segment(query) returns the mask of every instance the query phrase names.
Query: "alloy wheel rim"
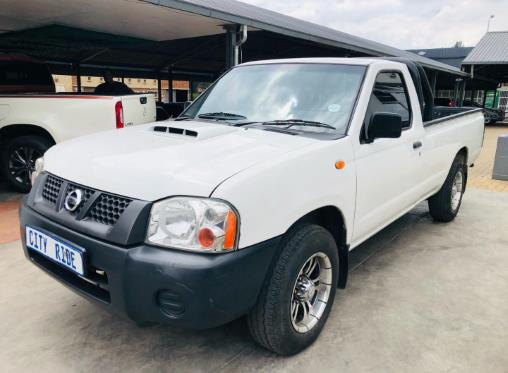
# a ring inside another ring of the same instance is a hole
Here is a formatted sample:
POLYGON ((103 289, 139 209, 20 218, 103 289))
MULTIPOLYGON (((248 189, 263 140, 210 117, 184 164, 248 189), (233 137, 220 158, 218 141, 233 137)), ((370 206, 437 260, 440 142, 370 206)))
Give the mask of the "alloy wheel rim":
POLYGON ((42 153, 36 149, 28 146, 21 146, 17 148, 10 154, 8 162, 8 171, 11 176, 19 183, 26 185, 30 185, 30 181, 31 175, 35 170, 35 161, 42 156, 42 153))
POLYGON ((463 191, 463 175, 462 171, 458 171, 455 176, 454 179, 452 186, 451 195, 451 206, 453 211, 456 211, 458 208, 462 197, 463 191))
POLYGON ((311 330, 318 323, 326 308, 330 295, 332 283, 332 266, 329 258, 324 252, 319 252, 312 255, 304 264, 300 270, 294 285, 293 290, 290 307, 292 325, 297 333, 305 333, 311 330))

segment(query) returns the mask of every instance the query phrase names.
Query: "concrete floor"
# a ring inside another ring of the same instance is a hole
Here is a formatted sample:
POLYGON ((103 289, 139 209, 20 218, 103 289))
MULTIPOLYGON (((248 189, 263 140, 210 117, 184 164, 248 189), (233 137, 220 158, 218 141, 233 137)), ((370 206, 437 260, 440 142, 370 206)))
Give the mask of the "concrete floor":
POLYGON ((316 343, 301 354, 288 358, 280 358, 258 347, 250 338, 243 319, 222 327, 204 331, 191 331, 161 326, 140 328, 127 321, 120 320, 75 295, 27 262, 22 254, 19 241, 0 245, 0 370, 6 372, 47 371, 55 372, 126 371, 208 372, 217 371, 266 372, 270 371, 373 372, 508 372, 508 194, 468 189, 459 218, 449 224, 435 224, 428 218, 426 205, 421 205, 354 251, 352 261, 353 269, 347 290, 339 292, 326 327, 316 343))

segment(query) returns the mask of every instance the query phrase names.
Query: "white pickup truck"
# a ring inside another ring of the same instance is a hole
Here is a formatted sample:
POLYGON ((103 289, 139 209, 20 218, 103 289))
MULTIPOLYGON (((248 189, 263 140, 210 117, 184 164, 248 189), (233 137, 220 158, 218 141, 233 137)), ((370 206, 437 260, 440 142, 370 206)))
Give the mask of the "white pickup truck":
POLYGON ((21 192, 28 192, 30 188, 30 175, 33 171, 36 159, 42 156, 47 149, 56 143, 76 137, 96 132, 156 121, 155 97, 151 94, 140 94, 119 96, 86 94, 60 94, 54 93, 55 88, 52 77, 45 64, 23 56, 9 56, 0 55, 0 94, 0 114, 0 173, 13 188, 21 192), (19 95, 11 92, 25 92, 19 95))
POLYGON ((421 202, 428 199, 430 214, 436 221, 449 222, 457 216, 466 186, 468 168, 480 154, 484 129, 481 109, 435 107, 424 69, 410 61, 378 59, 329 59, 268 60, 234 67, 206 91, 176 120, 71 140, 50 149, 37 164, 34 188, 21 204, 21 226, 25 255, 30 261, 84 297, 140 323, 164 323, 193 328, 215 327, 245 315, 255 341, 278 354, 287 355, 301 351, 317 338, 331 310, 337 288, 345 288, 348 272, 348 252, 421 202))

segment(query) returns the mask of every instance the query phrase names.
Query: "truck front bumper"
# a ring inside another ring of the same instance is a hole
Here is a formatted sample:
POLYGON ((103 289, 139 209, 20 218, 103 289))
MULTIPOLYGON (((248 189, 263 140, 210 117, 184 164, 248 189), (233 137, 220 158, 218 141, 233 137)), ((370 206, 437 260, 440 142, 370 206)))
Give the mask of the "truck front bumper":
POLYGON ((128 247, 115 245, 78 233, 50 220, 28 207, 24 198, 20 208, 21 234, 25 256, 38 267, 80 295, 114 312, 125 316, 139 323, 161 323, 199 329, 219 326, 246 314, 255 303, 279 242, 277 238, 231 253, 214 255, 193 253, 156 247, 144 244, 128 247), (87 271, 85 276, 79 276, 32 250, 27 248, 25 240, 25 229, 27 225, 55 235, 63 240, 86 249, 85 260, 87 271))

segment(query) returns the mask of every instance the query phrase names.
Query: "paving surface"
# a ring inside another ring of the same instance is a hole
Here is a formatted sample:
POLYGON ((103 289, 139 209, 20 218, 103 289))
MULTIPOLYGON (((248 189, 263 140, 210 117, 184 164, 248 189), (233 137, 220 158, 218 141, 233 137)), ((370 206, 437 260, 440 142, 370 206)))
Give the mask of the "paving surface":
POLYGON ((508 134, 508 123, 505 122, 487 126, 482 151, 474 167, 469 170, 468 186, 502 192, 508 192, 508 181, 496 180, 492 179, 493 169, 498 137, 502 135, 508 134))
POLYGON ((0 244, 17 240, 19 239, 19 228, 18 211, 19 201, 23 194, 12 192, 0 179, 0 244))
POLYGON ((19 240, 0 245, 0 370, 6 372, 71 372, 132 372, 166 371, 171 372, 234 372, 310 372, 508 372, 508 234, 508 194, 474 189, 468 189, 459 217, 450 224, 439 224, 431 222, 424 203, 352 252, 353 269, 347 290, 339 292, 326 327, 315 344, 299 355, 288 358, 280 358, 256 346, 249 336, 243 319, 219 328, 203 331, 190 331, 161 326, 142 328, 109 314, 77 296, 31 265, 22 255, 19 240))

